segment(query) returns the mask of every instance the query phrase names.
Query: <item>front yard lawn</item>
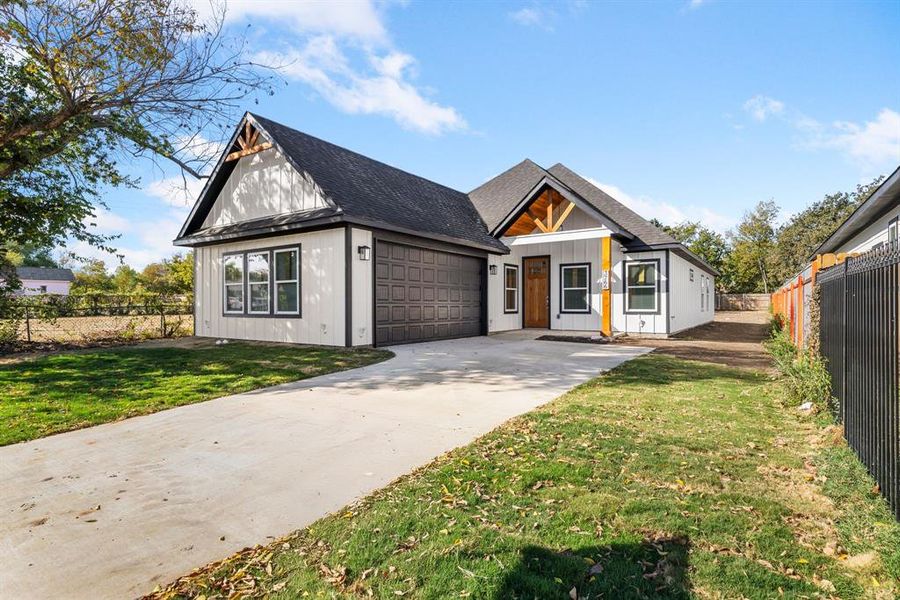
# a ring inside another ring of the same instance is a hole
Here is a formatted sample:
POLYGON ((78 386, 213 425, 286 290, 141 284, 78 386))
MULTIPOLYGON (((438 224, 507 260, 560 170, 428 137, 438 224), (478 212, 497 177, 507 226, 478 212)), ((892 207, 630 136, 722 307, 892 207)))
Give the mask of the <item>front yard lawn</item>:
POLYGON ((551 599, 556 598, 892 598, 900 588, 900 529, 862 468, 823 417, 803 415, 780 404, 778 384, 755 372, 650 354, 634 360, 402 478, 368 498, 287 537, 203 568, 156 593, 156 597, 318 597, 551 599))
POLYGON ((205 341, 189 347, 130 347, 58 354, 0 365, 0 446, 41 437, 51 434, 175 407, 378 362, 392 356, 389 352, 369 349, 353 350, 238 342, 218 346, 205 341))

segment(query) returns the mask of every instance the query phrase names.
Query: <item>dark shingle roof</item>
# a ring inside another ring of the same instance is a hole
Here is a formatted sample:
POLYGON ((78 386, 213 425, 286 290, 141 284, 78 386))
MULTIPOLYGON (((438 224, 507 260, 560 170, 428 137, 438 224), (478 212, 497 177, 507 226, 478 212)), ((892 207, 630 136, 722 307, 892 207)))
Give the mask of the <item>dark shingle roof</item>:
POLYGON ((489 230, 493 231, 503 220, 515 206, 521 202, 529 191, 549 174, 530 159, 526 159, 471 191, 468 195, 486 223, 489 230))
POLYGON ((634 240, 629 240, 626 245, 629 249, 644 246, 649 246, 677 244, 676 240, 654 225, 561 163, 557 163, 547 171, 554 176, 601 212, 618 224, 634 236, 634 240))
POLYGON ((63 268, 28 267, 17 267, 16 272, 17 276, 23 280, 40 280, 63 281, 74 281, 74 275, 71 269, 63 268))
POLYGON ((374 223, 382 223, 422 234, 433 234, 506 251, 505 246, 490 235, 484 222, 466 195, 450 188, 393 167, 262 117, 254 115, 255 119, 299 168, 307 172, 347 217, 354 217, 374 223))

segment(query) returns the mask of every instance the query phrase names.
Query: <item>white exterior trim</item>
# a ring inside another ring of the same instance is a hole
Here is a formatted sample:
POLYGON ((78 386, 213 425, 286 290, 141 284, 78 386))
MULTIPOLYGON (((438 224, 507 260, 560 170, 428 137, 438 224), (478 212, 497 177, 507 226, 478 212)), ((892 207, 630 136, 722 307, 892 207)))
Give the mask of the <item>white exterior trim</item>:
POLYGON ((565 241, 603 238, 608 237, 613 233, 607 227, 600 227, 570 231, 559 231, 551 233, 544 233, 532 234, 503 238, 504 243, 509 247, 532 244, 539 244, 565 241))

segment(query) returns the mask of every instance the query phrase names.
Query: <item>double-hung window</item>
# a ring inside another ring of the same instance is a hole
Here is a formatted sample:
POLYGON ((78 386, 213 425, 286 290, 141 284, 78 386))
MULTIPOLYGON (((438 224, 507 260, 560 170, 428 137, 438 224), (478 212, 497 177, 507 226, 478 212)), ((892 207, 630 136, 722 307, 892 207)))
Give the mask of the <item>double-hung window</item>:
POLYGON ((504 313, 514 313, 518 312, 518 267, 515 265, 505 264, 504 269, 504 313))
POLYGON ((589 292, 590 266, 587 262, 583 264, 561 265, 561 302, 560 313, 590 313, 590 296, 589 292))
POLYGON ((888 242, 894 244, 898 241, 898 222, 898 217, 895 217, 889 221, 888 228, 888 242))
POLYGON ((626 312, 643 312, 652 313, 658 311, 658 292, 657 261, 632 261, 626 263, 626 312))
POLYGON ((224 256, 224 312, 231 314, 242 314, 244 311, 244 254, 232 254, 224 256))
POLYGON ((700 311, 705 313, 706 307, 706 292, 705 288, 706 284, 706 277, 703 275, 701 275, 700 280, 700 311))
POLYGON ((274 250, 275 270, 275 314, 299 314, 299 259, 298 248, 274 250))
POLYGON ((225 315, 271 316, 276 315, 300 315, 300 247, 282 248, 250 250, 240 253, 231 253, 223 256, 224 278, 223 301, 225 315))
POLYGON ((247 253, 247 269, 249 300, 248 314, 268 314, 270 310, 270 282, 269 251, 247 253))

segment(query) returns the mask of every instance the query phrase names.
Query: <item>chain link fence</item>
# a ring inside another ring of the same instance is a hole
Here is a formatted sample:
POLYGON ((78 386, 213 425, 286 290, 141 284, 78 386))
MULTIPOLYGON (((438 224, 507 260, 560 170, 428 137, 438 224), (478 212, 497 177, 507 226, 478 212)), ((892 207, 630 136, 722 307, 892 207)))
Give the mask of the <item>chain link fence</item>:
POLYGON ((166 296, 154 294, 80 294, 65 296, 48 295, 11 297, 0 302, 0 352, 12 352, 54 346, 85 346, 119 342, 123 343, 145 339, 179 337, 193 334, 193 299, 190 295, 166 296))

